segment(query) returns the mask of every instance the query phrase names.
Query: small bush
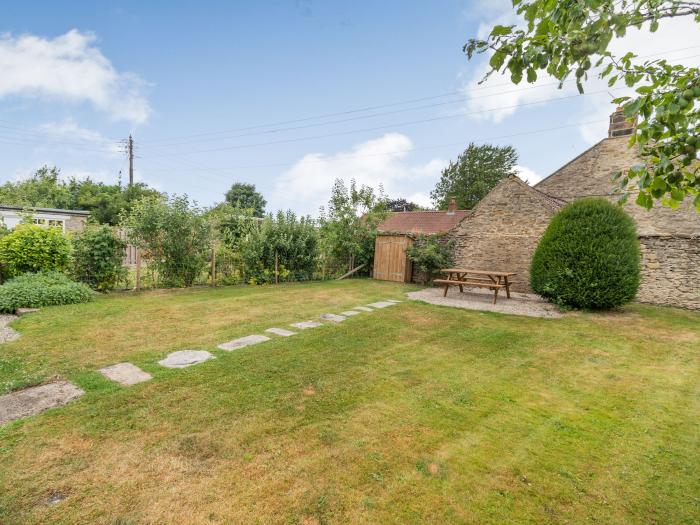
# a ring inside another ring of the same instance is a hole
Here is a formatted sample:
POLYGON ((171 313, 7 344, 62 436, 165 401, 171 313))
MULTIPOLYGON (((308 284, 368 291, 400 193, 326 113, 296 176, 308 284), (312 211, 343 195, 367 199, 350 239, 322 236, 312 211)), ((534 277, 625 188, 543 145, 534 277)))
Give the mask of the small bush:
POLYGON ((0 239, 0 261, 4 278, 13 277, 26 272, 35 272, 49 270, 64 271, 68 268, 71 247, 69 241, 63 234, 59 228, 49 228, 33 225, 20 224, 10 233, 0 239))
POLYGON ((413 245, 408 248, 407 255, 414 265, 424 274, 426 282, 431 281, 434 272, 440 269, 452 265, 454 244, 451 242, 444 242, 438 235, 431 235, 429 236, 422 236, 417 239, 413 245))
POLYGON ((113 290, 120 279, 124 278, 126 270, 122 265, 126 243, 117 236, 112 228, 106 225, 94 225, 87 228, 82 232, 73 237, 73 272, 76 279, 87 284, 93 289, 103 292, 113 290))
POLYGON ((640 249, 634 222, 620 207, 600 198, 581 199, 566 206, 551 221, 534 254, 530 270, 531 286, 535 292, 563 306, 574 308, 597 309, 610 309, 631 301, 636 294, 640 281, 640 249))
POLYGON ((87 302, 92 300, 93 292, 87 285, 75 282, 59 272, 49 271, 48 272, 28 273, 12 279, 0 287, 0 312, 13 312, 18 308, 31 308, 87 302))

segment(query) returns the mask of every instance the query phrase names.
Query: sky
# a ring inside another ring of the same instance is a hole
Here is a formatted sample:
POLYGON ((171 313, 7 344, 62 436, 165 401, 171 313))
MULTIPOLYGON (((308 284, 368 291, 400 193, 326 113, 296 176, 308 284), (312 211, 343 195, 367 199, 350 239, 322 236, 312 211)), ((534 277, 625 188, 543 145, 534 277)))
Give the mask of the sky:
MULTIPOLYGON (((77 177, 112 183, 129 181, 123 141, 131 134, 135 144, 135 178, 169 194, 186 194, 203 207, 220 202, 232 182, 252 182, 268 201, 268 212, 283 208, 314 216, 327 201, 335 177, 382 188, 390 198, 403 197, 426 206, 442 169, 472 142, 514 146, 519 154, 518 173, 532 185, 606 136, 612 98, 624 93, 593 77, 581 96, 569 82, 561 90, 551 77, 514 86, 507 76, 495 75, 480 85, 489 58, 484 56, 468 61, 461 48, 470 37, 484 37, 495 23, 519 23, 506 0, 444 0, 324 1, 308 0, 228 1, 22 1, 4 2, 0 28, 0 182, 20 180, 44 165, 58 166, 64 178, 77 177)), ((700 32, 690 19, 665 20, 656 34, 633 30, 612 45, 613 51, 693 65, 700 62, 700 32)))

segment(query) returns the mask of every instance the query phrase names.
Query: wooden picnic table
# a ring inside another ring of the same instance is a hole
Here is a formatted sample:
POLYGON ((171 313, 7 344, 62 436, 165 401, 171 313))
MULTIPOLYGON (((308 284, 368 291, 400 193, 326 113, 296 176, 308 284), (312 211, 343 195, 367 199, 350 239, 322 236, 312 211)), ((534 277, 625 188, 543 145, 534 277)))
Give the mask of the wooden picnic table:
POLYGON ((432 282, 445 285, 444 295, 445 297, 450 286, 458 286, 462 293, 464 286, 487 288, 494 291, 494 295, 493 304, 496 304, 499 290, 505 288, 506 293, 508 298, 510 298, 510 287, 513 283, 508 279, 517 274, 513 272, 508 272, 462 268, 447 268, 439 271, 447 275, 447 279, 436 279, 432 282))

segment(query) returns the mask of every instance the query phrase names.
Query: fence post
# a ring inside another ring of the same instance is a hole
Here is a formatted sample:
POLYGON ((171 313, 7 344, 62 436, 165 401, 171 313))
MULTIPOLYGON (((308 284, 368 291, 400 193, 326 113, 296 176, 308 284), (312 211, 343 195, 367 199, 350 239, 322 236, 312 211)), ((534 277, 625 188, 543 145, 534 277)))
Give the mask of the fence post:
POLYGON ((275 252, 275 284, 278 284, 279 267, 278 266, 278 254, 279 253, 275 252))
POLYGON ((216 286, 216 248, 212 246, 211 269, 211 286, 214 287, 216 286))
POLYGON ((136 258, 136 271, 135 290, 138 291, 140 290, 141 270, 141 256, 140 251, 137 246, 135 249, 136 258))

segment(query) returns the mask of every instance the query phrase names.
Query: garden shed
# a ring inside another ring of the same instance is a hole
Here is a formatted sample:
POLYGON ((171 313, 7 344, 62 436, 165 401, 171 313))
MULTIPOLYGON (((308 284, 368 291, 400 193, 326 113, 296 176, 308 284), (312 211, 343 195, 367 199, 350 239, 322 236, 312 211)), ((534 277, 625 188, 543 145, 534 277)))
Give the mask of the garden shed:
POLYGON ((446 211, 417 211, 392 213, 386 220, 379 225, 375 245, 374 265, 373 278, 380 280, 403 282, 410 282, 412 278, 412 266, 406 252, 417 236, 447 233, 467 216, 468 210, 456 210, 456 203, 453 198, 446 211))

